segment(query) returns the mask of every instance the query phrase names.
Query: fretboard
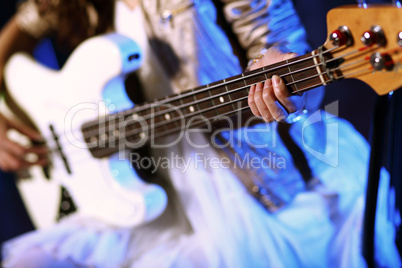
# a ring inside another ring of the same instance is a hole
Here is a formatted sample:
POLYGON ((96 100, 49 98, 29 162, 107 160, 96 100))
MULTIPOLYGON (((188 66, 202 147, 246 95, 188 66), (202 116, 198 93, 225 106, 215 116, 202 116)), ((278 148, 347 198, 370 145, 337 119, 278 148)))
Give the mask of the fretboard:
POLYGON ((301 56, 248 72, 177 94, 148 103, 89 122, 82 126, 84 138, 93 157, 104 157, 123 149, 136 148, 143 146, 147 142, 176 133, 181 133, 186 129, 198 127, 220 119, 229 117, 249 108, 247 100, 250 86, 258 82, 262 82, 276 74, 280 76, 285 82, 292 94, 297 94, 327 83, 329 79, 325 73, 318 56, 313 57, 314 53, 301 56))

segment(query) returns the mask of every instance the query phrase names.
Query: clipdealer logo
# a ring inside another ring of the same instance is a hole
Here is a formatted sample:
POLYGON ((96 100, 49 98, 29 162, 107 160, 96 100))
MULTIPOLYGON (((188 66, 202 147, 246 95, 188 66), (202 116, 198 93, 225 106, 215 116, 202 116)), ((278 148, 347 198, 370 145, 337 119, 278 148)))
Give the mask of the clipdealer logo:
MULTIPOLYGON (((175 145, 185 138, 194 147, 195 151, 200 148, 207 148, 212 146, 219 149, 234 145, 241 147, 244 143, 250 148, 271 148, 277 146, 277 133, 273 124, 265 123, 263 128, 255 129, 247 126, 253 125, 253 120, 257 119, 252 117, 246 121, 244 129, 244 136, 242 140, 243 144, 234 135, 236 128, 240 123, 241 119, 236 122, 231 118, 223 116, 219 119, 228 121, 229 127, 217 130, 212 127, 214 121, 197 115, 197 118, 204 123, 205 127, 201 129, 193 129, 190 124, 194 120, 186 121, 181 111, 175 107, 165 106, 166 109, 174 110, 177 114, 178 122, 180 124, 178 134, 174 139, 166 144, 161 144, 159 148, 168 148, 175 145), (210 140, 206 140, 203 144, 194 145, 190 134, 193 132, 204 133, 210 134, 210 140), (216 144, 216 136, 225 131, 229 133, 228 140, 223 144, 216 144), (255 139, 250 138, 256 133, 261 137, 269 137, 260 144, 257 144, 255 139)), ((139 133, 144 133, 155 128, 152 114, 148 115, 150 119, 139 116, 127 118, 119 115, 109 114, 117 108, 110 103, 101 102, 97 104, 91 103, 82 103, 71 108, 65 117, 64 128, 65 135, 69 143, 74 146, 81 149, 88 149, 88 146, 78 134, 77 129, 86 119, 97 115, 99 120, 98 137, 109 137, 105 131, 109 131, 105 126, 105 117, 111 117, 115 121, 121 136, 120 140, 101 140, 98 144, 99 147, 106 147, 111 144, 119 148, 118 153, 120 160, 127 159, 126 149, 141 147, 148 141, 144 140, 152 138, 147 135, 135 142, 128 141, 126 137, 127 127, 133 125, 137 126, 139 133)), ((299 135, 301 138, 301 143, 305 151, 317 159, 335 168, 339 163, 339 124, 337 120, 330 120, 338 116, 338 103, 337 101, 325 106, 325 113, 319 110, 310 115, 303 121, 299 135)), ((252 161, 257 162, 264 163, 268 160, 257 160, 253 159, 237 159, 239 163, 252 161)), ((242 114, 239 112, 237 118, 241 118, 242 114)), ((157 145, 150 139, 151 145, 157 145)), ((187 162, 184 160, 179 160, 183 163, 187 162)), ((227 160, 223 160, 224 166, 227 160)), ((154 159, 152 162, 159 161, 154 159)))
POLYGON ((194 169, 237 169, 235 168, 244 169, 273 169, 277 170, 286 168, 286 160, 284 157, 280 156, 273 152, 270 152, 263 157, 252 156, 249 152, 242 156, 236 153, 234 161, 225 156, 221 157, 208 155, 204 153, 195 153, 188 157, 180 156, 172 152, 168 155, 159 157, 145 156, 140 157, 140 154, 134 152, 129 154, 130 162, 132 166, 137 170, 150 170, 152 174, 161 169, 176 169, 180 171, 180 173, 185 173, 189 168, 194 169))

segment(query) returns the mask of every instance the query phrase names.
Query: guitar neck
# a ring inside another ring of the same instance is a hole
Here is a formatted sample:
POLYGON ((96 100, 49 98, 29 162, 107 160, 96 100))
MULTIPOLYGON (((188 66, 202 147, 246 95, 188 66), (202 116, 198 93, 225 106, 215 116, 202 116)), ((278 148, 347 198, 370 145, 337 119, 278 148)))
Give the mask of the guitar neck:
POLYGON ((148 103, 87 123, 82 126, 85 141, 89 144, 89 149, 94 157, 104 157, 123 149, 136 148, 140 147, 152 139, 156 139, 180 132, 186 129, 201 126, 213 121, 229 117, 241 111, 249 108, 247 99, 250 86, 256 83, 264 81, 275 74, 280 76, 285 82, 292 94, 297 94, 319 86, 324 85, 331 81, 322 63, 323 53, 319 56, 317 50, 312 53, 297 57, 209 84, 178 94, 159 99, 152 103, 148 103))

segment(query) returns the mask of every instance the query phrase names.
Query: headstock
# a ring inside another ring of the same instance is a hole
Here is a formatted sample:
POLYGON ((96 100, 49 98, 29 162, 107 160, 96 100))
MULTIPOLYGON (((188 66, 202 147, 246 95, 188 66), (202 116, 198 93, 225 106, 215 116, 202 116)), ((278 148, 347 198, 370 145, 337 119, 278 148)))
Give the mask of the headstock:
POLYGON ((366 8, 354 6, 345 6, 333 9, 327 14, 327 21, 329 36, 324 46, 326 49, 331 51, 331 57, 334 59, 341 59, 333 72, 334 78, 355 78, 363 81, 369 85, 378 95, 383 95, 402 87, 402 8, 390 5, 372 6, 368 5, 366 8))

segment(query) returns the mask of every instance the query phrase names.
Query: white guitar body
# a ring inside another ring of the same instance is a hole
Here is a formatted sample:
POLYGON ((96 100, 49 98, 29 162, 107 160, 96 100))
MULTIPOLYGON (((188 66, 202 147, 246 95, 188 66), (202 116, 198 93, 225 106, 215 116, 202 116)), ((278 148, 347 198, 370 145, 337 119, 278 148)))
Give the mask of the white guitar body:
POLYGON ((38 64, 28 54, 15 54, 7 63, 5 71, 6 84, 11 96, 31 118, 46 139, 48 147, 52 149, 51 158, 51 177, 67 188, 72 196, 80 214, 99 219, 116 226, 134 226, 152 220, 162 213, 167 203, 167 195, 161 187, 143 182, 135 172, 128 160, 121 157, 120 153, 109 158, 97 159, 92 156, 86 146, 80 129, 83 123, 94 120, 106 113, 127 109, 134 106, 127 96, 124 87, 124 75, 138 68, 141 63, 140 48, 130 39, 118 34, 110 34, 89 39, 80 45, 72 54, 61 71, 55 71, 38 64), (59 145, 63 153, 56 149, 59 145))

